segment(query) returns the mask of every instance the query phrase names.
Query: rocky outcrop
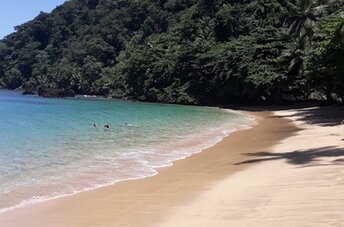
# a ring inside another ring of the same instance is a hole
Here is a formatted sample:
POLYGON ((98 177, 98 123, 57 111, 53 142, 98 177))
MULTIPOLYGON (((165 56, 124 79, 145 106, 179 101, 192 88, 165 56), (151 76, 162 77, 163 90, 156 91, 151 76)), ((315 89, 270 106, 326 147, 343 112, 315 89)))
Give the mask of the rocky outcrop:
POLYGON ((33 95, 37 94, 36 90, 37 89, 27 88, 23 90, 22 93, 24 95, 33 95))
POLYGON ((60 89, 52 88, 44 86, 40 86, 39 88, 38 86, 37 92, 39 96, 47 98, 58 98, 69 97, 73 97, 75 96, 75 92, 73 90, 69 89, 60 89))

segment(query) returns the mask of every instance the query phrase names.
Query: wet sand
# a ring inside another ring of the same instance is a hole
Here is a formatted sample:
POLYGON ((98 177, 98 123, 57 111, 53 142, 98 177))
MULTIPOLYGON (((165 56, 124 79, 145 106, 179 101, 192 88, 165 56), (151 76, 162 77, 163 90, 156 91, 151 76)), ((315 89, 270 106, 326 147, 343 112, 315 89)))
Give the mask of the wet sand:
MULTIPOLYGON (((225 186, 225 196, 231 195, 236 196, 235 191, 231 192, 233 185, 226 183, 229 178, 234 177, 250 168, 254 164, 236 165, 247 160, 247 153, 255 153, 265 151, 269 151, 283 140, 297 133, 297 128, 289 119, 273 117, 271 112, 259 111, 249 112, 257 117, 257 123, 252 129, 236 132, 227 137, 223 141, 201 153, 193 155, 183 160, 175 161, 173 167, 161 168, 158 175, 140 180, 134 180, 118 183, 114 185, 82 193, 68 197, 31 205, 0 214, 0 226, 13 227, 36 226, 52 227, 121 226, 128 226, 132 227, 141 226, 202 226, 191 223, 197 221, 200 216, 208 217, 203 212, 185 219, 178 215, 184 209, 194 209, 193 204, 197 204, 220 185, 225 186)), ((216 212, 217 206, 213 206, 205 200, 204 205, 208 211, 216 212)), ((227 204, 234 210, 236 204, 227 204)), ((241 183, 245 185, 247 179, 243 178, 241 183)), ((278 171, 278 169, 266 170, 268 171, 278 171)), ((218 226, 216 225, 202 225, 206 226, 218 226)))

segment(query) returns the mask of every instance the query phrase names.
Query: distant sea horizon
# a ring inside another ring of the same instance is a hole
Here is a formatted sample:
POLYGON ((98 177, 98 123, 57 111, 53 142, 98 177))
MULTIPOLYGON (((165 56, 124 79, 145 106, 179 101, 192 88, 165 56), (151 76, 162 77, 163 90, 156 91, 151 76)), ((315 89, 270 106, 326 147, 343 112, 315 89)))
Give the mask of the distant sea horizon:
POLYGON ((156 175, 158 168, 172 165, 173 161, 185 158, 217 143, 224 137, 235 131, 249 127, 252 122, 252 118, 234 111, 210 107, 134 102, 125 100, 84 98, 50 99, 33 96, 24 96, 17 91, 0 90, 0 163, 0 213, 33 203, 75 194, 80 192, 114 184, 120 181, 143 178, 156 175))

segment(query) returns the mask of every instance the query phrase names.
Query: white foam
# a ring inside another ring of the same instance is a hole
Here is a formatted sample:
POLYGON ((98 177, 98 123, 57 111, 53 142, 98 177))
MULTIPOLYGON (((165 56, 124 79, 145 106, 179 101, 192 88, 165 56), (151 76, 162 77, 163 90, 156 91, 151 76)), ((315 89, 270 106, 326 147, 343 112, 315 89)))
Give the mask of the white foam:
MULTIPOLYGON (((120 162, 131 160, 135 164, 139 164, 139 166, 134 166, 140 169, 140 171, 130 172, 131 170, 122 169, 122 174, 125 173, 126 177, 121 179, 110 179, 104 180, 104 183, 94 183, 90 186, 78 190, 70 186, 70 192, 60 193, 55 193, 49 196, 34 196, 30 199, 26 199, 15 205, 3 208, 0 209, 0 213, 11 211, 20 208, 28 206, 32 204, 40 203, 52 200, 75 195, 75 194, 108 186, 124 181, 139 179, 153 176, 157 174, 159 168, 172 166, 174 161, 184 159, 194 154, 199 153, 206 149, 215 145, 234 132, 251 128, 255 121, 254 117, 246 115, 240 112, 226 109, 225 111, 232 113, 239 114, 244 117, 244 121, 237 123, 223 125, 220 129, 209 129, 210 133, 193 135, 183 139, 180 143, 179 149, 170 149, 174 147, 171 143, 168 148, 159 146, 154 149, 146 149, 122 154, 118 157, 116 159, 110 160, 106 157, 98 156, 99 160, 104 161, 108 161, 108 165, 112 165, 113 167, 120 164, 120 162), (201 144, 194 145, 193 141, 201 142, 201 144), (151 156, 157 159, 148 161, 151 156), (183 146, 184 144, 191 143, 191 146, 183 146), (205 140, 200 140, 199 137, 206 138, 205 140), (128 174, 131 175, 129 178, 128 174)), ((97 166, 90 167, 94 168, 97 169, 97 166)))

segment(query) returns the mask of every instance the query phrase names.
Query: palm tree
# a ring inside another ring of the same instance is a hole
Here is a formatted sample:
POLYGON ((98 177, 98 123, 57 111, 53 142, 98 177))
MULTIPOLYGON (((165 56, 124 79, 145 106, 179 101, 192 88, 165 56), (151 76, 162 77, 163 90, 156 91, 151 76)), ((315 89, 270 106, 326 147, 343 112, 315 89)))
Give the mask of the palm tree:
POLYGON ((328 0, 296 0, 294 4, 288 1, 287 0, 290 10, 295 13, 292 17, 293 21, 289 28, 289 34, 294 37, 300 40, 301 43, 307 41, 309 45, 311 45, 312 37, 314 33, 313 29, 317 20, 321 16, 324 11, 324 3, 328 2, 328 0))
POLYGON ((297 39, 293 39, 293 40, 289 48, 290 49, 285 50, 280 57, 281 61, 286 63, 287 65, 288 63, 286 82, 286 87, 284 88, 284 92, 291 93, 298 96, 298 95, 302 93, 300 89, 303 86, 304 82, 304 77, 305 63, 304 59, 305 57, 304 44, 303 42, 299 42, 297 39))
POLYGON ((341 41, 342 41, 342 42, 344 46, 344 23, 340 26, 342 26, 340 29, 339 33, 341 41))
POLYGON ((209 17, 202 17, 202 18, 198 20, 199 25, 200 25, 198 30, 197 32, 197 36, 195 40, 196 45, 203 47, 207 46, 209 43, 213 43, 215 40, 215 34, 214 29, 215 25, 215 21, 209 17))
POLYGON ((331 0, 296 0, 293 3, 287 0, 288 7, 290 11, 295 12, 291 17, 293 21, 289 28, 289 34, 293 39, 294 46, 292 49, 288 50, 286 55, 290 57, 290 62, 288 70, 290 75, 295 74, 292 76, 302 79, 305 68, 304 65, 304 54, 307 49, 312 45, 312 39, 314 32, 314 28, 319 17, 326 13, 326 6, 331 0))

